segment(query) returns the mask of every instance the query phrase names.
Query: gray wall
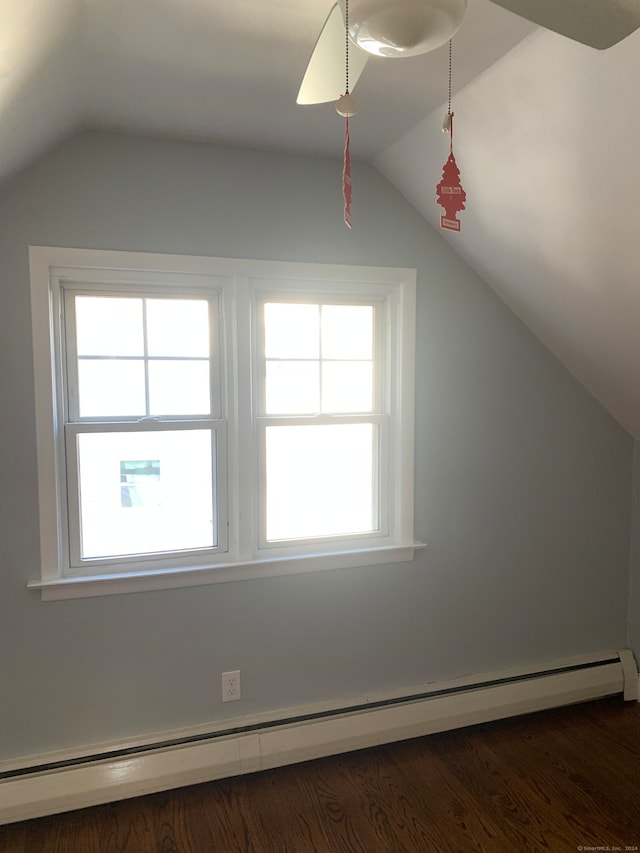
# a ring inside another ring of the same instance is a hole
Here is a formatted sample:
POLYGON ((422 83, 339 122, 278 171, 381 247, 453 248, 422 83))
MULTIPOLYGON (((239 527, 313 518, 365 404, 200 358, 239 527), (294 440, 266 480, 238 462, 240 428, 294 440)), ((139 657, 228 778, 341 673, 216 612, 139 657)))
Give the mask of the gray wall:
POLYGON ((626 645, 632 441, 375 169, 354 164, 354 229, 349 233, 341 223, 340 163, 88 132, 65 143, 0 191, 0 345, 1 349, 0 506, 0 757, 9 757, 310 702, 346 698, 461 675, 626 645), (416 535, 430 544, 412 563, 149 593, 45 603, 25 583, 38 574, 38 530, 27 245, 31 244, 416 267, 418 272, 416 535), (242 669, 243 703, 220 705, 219 672, 242 669))

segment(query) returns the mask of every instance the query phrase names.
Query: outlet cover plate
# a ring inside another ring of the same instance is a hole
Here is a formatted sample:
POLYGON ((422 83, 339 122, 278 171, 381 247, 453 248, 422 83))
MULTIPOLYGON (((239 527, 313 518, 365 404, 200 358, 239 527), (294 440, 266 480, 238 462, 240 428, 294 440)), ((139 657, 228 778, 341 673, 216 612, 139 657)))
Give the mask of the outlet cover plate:
POLYGON ((237 671, 222 672, 222 701, 224 702, 237 701, 241 699, 241 689, 240 670, 235 670, 237 671))

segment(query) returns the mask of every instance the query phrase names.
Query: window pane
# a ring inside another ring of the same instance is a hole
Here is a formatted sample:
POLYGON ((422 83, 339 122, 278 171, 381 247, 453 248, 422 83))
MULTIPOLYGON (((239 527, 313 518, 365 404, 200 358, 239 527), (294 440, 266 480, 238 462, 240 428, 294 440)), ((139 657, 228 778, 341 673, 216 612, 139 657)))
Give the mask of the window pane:
POLYGON ((326 413, 349 413, 370 412, 373 407, 373 375, 372 362, 361 362, 355 361, 337 362, 323 362, 322 411, 326 413))
POLYGON ((317 413, 319 409, 319 362, 284 361, 280 362, 270 362, 266 363, 266 414, 304 414, 317 413))
POLYGON ((325 305, 322 309, 322 352, 323 358, 332 359, 372 359, 373 353, 373 306, 325 305))
POLYGON ((148 354, 152 356, 209 357, 209 325, 208 304, 206 300, 180 299, 146 299, 148 354))
POLYGON ((371 423, 321 426, 279 426, 266 428, 266 487, 267 521, 266 537, 268 541, 370 532, 374 529, 374 427, 371 423))
POLYGON ((140 356, 144 354, 142 309, 142 300, 133 298, 119 298, 84 296, 75 296, 75 303, 77 350, 78 355, 111 356, 140 356))
POLYGON ((264 307, 265 337, 265 357, 270 358, 300 359, 309 358, 319 358, 319 305, 267 303, 264 307))
POLYGON ((211 407, 210 401, 209 368, 209 361, 167 361, 149 362, 149 403, 151 416, 172 415, 205 415, 210 413, 211 407))
POLYGON ((79 401, 79 417, 140 417, 146 414, 144 367, 143 362, 123 359, 113 360, 90 360, 80 359, 78 363, 79 401))
POLYGON ((78 455, 80 490, 81 555, 83 559, 131 555, 211 547, 215 546, 211 430, 197 430, 79 434, 78 439, 78 455))

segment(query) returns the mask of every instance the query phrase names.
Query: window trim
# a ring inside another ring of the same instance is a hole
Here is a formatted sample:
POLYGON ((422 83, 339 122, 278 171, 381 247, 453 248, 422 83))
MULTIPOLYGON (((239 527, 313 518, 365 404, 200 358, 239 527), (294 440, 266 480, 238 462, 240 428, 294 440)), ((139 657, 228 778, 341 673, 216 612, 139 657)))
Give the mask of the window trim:
POLYGON ((412 269, 251 260, 34 246, 29 247, 31 290, 41 561, 40 579, 29 581, 29 588, 40 589, 44 600, 182 587, 302 572, 409 561, 417 550, 426 546, 413 540, 413 473, 415 306, 416 271, 412 269), (196 288, 199 277, 220 287, 220 314, 228 320, 234 316, 235 351, 243 355, 225 358, 223 342, 220 368, 226 379, 226 398, 223 403, 229 419, 227 434, 228 465, 227 504, 230 527, 228 550, 221 562, 76 576, 63 576, 66 509, 59 492, 59 460, 63 459, 64 434, 56 427, 64 392, 56 378, 56 360, 63 351, 59 323, 53 312, 62 310, 55 298, 55 280, 83 283, 119 281, 139 288, 145 280, 153 289, 182 281, 196 288), (311 545, 298 554, 275 548, 259 552, 247 531, 257 531, 257 498, 247 494, 253 472, 257 470, 257 438, 250 408, 256 404, 255 391, 241 399, 237 392, 238 383, 250 382, 252 367, 251 341, 255 331, 257 295, 267 291, 290 292, 299 296, 304 291, 343 294, 346 286, 351 294, 379 289, 395 307, 391 317, 399 340, 398 357, 389 367, 388 388, 392 389, 389 447, 389 464, 396 474, 389 514, 390 534, 377 544, 367 540, 346 548, 344 539, 331 550, 311 545), (241 532, 236 523, 241 507, 253 517, 241 532), (252 447, 252 453, 240 453, 242 447, 252 447))

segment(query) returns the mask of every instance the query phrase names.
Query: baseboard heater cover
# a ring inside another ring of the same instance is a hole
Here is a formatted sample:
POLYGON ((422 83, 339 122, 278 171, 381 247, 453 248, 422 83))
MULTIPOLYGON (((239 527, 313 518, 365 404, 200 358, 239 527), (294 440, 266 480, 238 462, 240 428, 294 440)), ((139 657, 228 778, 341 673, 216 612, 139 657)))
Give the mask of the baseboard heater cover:
POLYGON ((593 661, 515 674, 495 673, 481 681, 470 678, 468 683, 429 685, 424 692, 306 714, 299 714, 186 738, 181 737, 75 758, 0 772, 0 824, 13 822, 275 767, 533 712, 622 693, 626 699, 638 699, 638 673, 632 652, 625 650, 606 657, 598 656, 593 661))

